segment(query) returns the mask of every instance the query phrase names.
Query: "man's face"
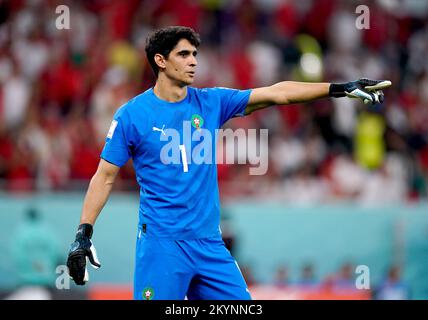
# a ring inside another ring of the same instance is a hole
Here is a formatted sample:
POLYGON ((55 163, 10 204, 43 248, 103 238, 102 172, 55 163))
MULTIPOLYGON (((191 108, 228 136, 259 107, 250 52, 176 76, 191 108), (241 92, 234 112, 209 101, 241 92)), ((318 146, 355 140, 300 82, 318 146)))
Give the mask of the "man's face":
POLYGON ((181 39, 170 53, 167 59, 164 60, 165 66, 165 75, 169 78, 178 82, 182 85, 189 85, 193 83, 196 69, 197 62, 196 58, 197 52, 196 47, 191 44, 187 39, 181 39))

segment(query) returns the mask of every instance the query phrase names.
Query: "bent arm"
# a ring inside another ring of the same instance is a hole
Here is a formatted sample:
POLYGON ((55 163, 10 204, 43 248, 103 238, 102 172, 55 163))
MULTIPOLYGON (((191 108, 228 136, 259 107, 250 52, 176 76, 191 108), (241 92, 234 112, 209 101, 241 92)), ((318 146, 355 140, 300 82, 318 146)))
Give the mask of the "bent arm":
POLYGON ((93 225, 108 199, 117 175, 120 169, 121 168, 102 159, 101 159, 96 172, 91 180, 84 200, 80 224, 87 223, 93 225))
POLYGON ((268 87, 264 87, 253 89, 250 96, 249 101, 245 110, 245 115, 251 114, 252 112, 274 105, 285 105, 297 103, 307 102, 329 96, 329 91, 330 83, 312 83, 288 81, 283 81, 268 87))

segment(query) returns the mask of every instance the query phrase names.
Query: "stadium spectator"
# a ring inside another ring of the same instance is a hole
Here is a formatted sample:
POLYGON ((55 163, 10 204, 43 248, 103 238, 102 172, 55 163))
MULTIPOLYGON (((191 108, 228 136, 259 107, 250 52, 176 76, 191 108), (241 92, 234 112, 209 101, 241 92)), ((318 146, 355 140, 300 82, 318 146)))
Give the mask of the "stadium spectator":
POLYGON ((379 300, 406 300, 410 299, 410 294, 408 285, 401 278, 401 269, 397 266, 392 266, 389 270, 386 278, 380 285, 376 290, 375 294, 375 298, 379 300))
POLYGON ((282 265, 276 269, 275 275, 274 273, 273 285, 278 288, 283 288, 287 287, 290 283, 288 271, 288 269, 286 266, 282 265))
POLYGON ((314 272, 314 268, 313 264, 309 263, 307 263, 302 266, 301 270, 300 277, 298 280, 297 284, 301 286, 310 287, 317 285, 318 283, 316 280, 314 272))
POLYGON ((25 299, 37 297, 41 299, 50 299, 51 294, 50 291, 54 286, 56 277, 56 267, 64 262, 60 251, 58 239, 53 230, 48 225, 43 222, 39 212, 35 208, 30 208, 25 214, 25 219, 16 232, 10 243, 11 252, 15 263, 19 286, 18 291, 13 294, 9 298, 25 299), (28 296, 25 295, 28 291, 28 296))

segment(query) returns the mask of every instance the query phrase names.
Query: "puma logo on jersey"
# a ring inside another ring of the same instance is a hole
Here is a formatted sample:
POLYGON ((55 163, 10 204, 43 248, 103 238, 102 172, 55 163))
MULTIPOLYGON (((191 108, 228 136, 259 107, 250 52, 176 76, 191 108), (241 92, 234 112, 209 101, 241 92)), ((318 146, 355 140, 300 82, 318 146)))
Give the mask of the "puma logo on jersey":
POLYGON ((164 135, 166 135, 165 131, 164 130, 165 125, 163 125, 162 129, 160 129, 156 127, 153 126, 152 130, 155 131, 159 131, 160 132, 164 135))

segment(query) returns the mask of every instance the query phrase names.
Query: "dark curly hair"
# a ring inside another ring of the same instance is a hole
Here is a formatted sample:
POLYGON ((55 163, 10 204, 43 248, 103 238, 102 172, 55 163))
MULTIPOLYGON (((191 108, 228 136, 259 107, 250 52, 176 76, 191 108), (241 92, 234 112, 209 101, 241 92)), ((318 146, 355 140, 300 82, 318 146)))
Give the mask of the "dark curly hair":
POLYGON ((154 59, 155 54, 160 54, 167 58, 169 54, 174 48, 181 39, 187 39, 193 46, 198 47, 200 44, 200 38, 199 34, 195 32, 192 28, 180 26, 170 26, 154 31, 146 40, 146 45, 145 49, 148 60, 157 78, 159 69, 154 59))

